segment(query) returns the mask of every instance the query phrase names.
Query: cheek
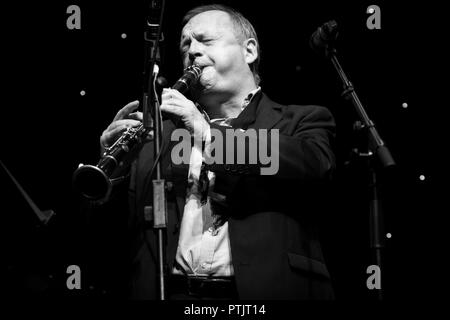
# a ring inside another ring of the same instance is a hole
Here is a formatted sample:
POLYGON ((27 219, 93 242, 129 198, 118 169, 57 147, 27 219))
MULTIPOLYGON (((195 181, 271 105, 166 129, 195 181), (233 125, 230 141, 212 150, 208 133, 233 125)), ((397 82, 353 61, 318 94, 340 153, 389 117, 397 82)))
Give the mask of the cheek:
POLYGON ((211 78, 214 76, 215 72, 216 72, 214 67, 210 66, 206 66, 202 71, 202 73, 201 77, 206 79, 211 78))
POLYGON ((237 71, 239 72, 242 67, 246 64, 242 52, 234 48, 231 49, 227 48, 227 51, 224 50, 220 56, 216 60, 216 68, 219 73, 224 75, 230 73, 234 73, 237 71), (227 54, 224 54, 225 51, 227 54))
POLYGON ((216 75, 215 77, 216 72, 214 68, 212 67, 205 67, 202 72, 202 74, 200 78, 200 83, 205 87, 207 87, 212 85, 215 83, 216 75))

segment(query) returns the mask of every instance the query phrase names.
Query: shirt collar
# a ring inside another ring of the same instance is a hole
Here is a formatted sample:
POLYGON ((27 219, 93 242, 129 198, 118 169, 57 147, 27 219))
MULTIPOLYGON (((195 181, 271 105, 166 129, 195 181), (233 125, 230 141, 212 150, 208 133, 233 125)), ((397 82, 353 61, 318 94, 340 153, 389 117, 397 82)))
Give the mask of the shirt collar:
POLYGON ((259 85, 256 89, 252 90, 244 100, 243 104, 241 108, 242 108, 243 111, 253 99, 257 92, 258 93, 261 89, 261 88, 259 85))
MULTIPOLYGON (((251 102, 255 96, 260 90, 261 92, 261 88, 259 85, 258 87, 250 92, 245 98, 241 107, 241 111, 243 111, 251 102)), ((233 118, 218 118, 210 119, 206 112, 203 109, 203 112, 207 120, 211 122, 218 122, 221 124, 225 125, 233 118)))

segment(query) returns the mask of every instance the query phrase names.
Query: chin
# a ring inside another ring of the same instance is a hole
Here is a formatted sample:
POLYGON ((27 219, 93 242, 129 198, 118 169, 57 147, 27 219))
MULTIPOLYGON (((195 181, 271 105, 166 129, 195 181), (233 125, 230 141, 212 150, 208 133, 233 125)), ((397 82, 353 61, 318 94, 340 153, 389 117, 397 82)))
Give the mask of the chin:
POLYGON ((205 82, 201 81, 197 87, 196 90, 198 93, 203 95, 205 94, 209 94, 214 92, 214 88, 215 86, 210 82, 205 82))
POLYGON ((207 86, 205 86, 201 83, 199 82, 191 89, 190 94, 194 101, 199 102, 200 102, 201 98, 202 97, 207 96, 210 91, 211 87, 207 86))

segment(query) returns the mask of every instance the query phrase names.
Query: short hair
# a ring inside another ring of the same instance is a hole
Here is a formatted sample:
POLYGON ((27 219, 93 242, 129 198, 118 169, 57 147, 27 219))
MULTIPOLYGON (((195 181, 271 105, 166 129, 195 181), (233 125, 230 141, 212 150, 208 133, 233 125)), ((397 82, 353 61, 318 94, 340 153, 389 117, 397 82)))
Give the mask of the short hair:
POLYGON ((188 11, 184 16, 182 20, 182 28, 195 16, 203 12, 216 10, 226 12, 229 16, 235 28, 235 33, 238 39, 245 40, 253 37, 256 41, 258 55, 255 61, 250 64, 250 68, 253 74, 253 76, 257 85, 260 83, 261 79, 258 72, 260 57, 260 50, 258 38, 255 30, 253 26, 248 19, 244 17, 241 13, 234 9, 230 7, 224 5, 218 4, 212 4, 208 5, 202 5, 194 8, 188 11))

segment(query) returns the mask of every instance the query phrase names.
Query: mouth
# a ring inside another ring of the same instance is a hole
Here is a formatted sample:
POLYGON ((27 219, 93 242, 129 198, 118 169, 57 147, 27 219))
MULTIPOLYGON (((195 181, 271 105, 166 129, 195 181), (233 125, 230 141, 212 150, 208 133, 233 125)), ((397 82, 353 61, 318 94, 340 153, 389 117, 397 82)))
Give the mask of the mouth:
POLYGON ((206 68, 206 67, 210 66, 210 65, 202 63, 199 63, 194 61, 191 65, 195 65, 201 68, 202 69, 206 68))

